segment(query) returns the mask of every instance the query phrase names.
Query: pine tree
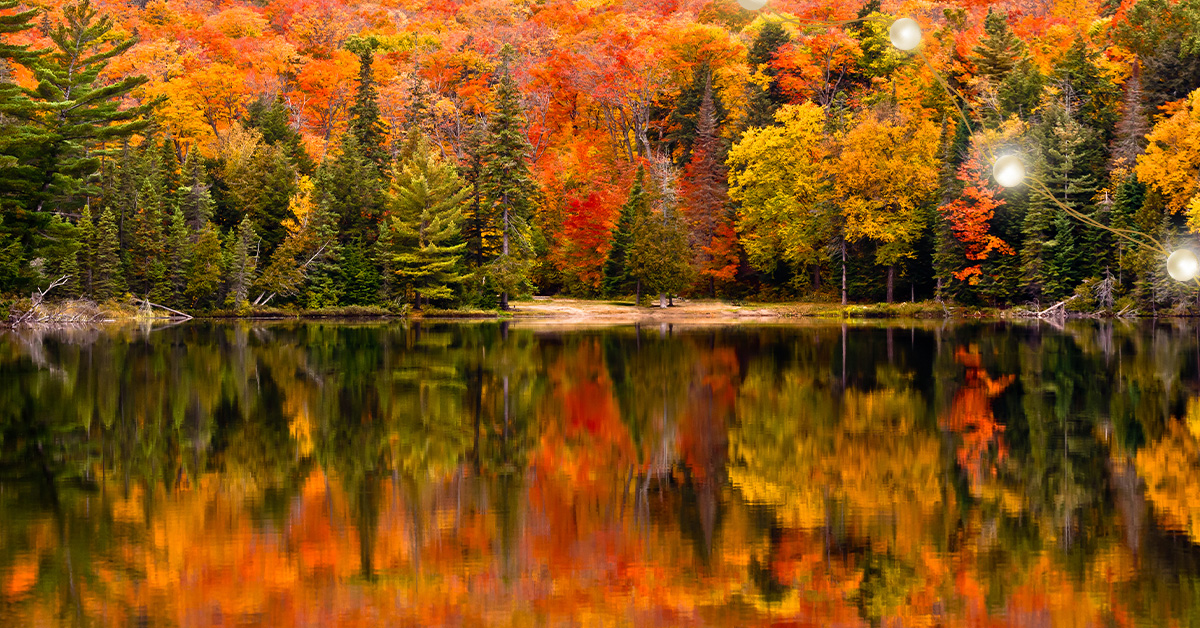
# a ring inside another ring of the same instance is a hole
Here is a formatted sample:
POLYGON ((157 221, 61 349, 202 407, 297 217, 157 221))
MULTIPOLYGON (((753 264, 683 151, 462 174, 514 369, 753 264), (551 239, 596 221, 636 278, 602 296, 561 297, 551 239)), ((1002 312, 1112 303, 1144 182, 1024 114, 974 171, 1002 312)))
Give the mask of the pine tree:
POLYGON ((747 86, 748 98, 749 103, 744 123, 745 128, 775 125, 775 113, 787 100, 778 79, 778 70, 772 65, 778 50, 791 42, 791 38, 781 24, 769 20, 764 22, 752 45, 747 57, 747 61, 752 79, 747 86))
POLYGON ((190 255, 187 261, 186 283, 183 295, 184 302, 191 308, 206 308, 215 305, 217 293, 221 283, 223 255, 221 248, 220 236, 215 226, 211 223, 206 223, 198 233, 195 242, 190 249, 190 255))
POLYGON ((728 204, 727 173, 724 163, 723 147, 716 127, 715 106, 710 82, 703 98, 699 114, 699 121, 692 159, 684 170, 683 206, 689 229, 689 241, 695 253, 692 260, 701 274, 708 282, 707 290, 715 296, 715 280, 718 273, 726 272, 727 259, 718 260, 714 255, 713 247, 719 227, 725 224, 726 210, 728 204))
POLYGON ((122 107, 124 97, 147 80, 144 76, 131 76, 109 83, 101 79, 110 61, 126 52, 137 43, 136 38, 124 38, 114 31, 116 27, 114 20, 92 8, 89 0, 79 0, 62 7, 63 22, 51 28, 48 35, 54 46, 51 52, 36 59, 31 68, 37 83, 34 92, 41 103, 38 123, 50 133, 49 142, 33 148, 36 152, 30 162, 41 170, 41 181, 35 193, 33 209, 40 213, 48 202, 53 202, 58 210, 65 204, 81 203, 83 193, 95 193, 84 181, 99 170, 100 154, 95 149, 103 143, 129 137, 147 127, 146 115, 162 100, 152 100, 133 107, 122 107))
POLYGON ((660 293, 660 307, 666 307, 666 296, 682 290, 691 279, 691 267, 688 261, 687 229, 678 211, 665 206, 660 211, 643 213, 635 228, 626 263, 627 273, 651 293, 660 293))
POLYGON ((466 157, 462 173, 463 177, 472 190, 463 216, 462 236, 466 244, 465 259, 469 268, 478 271, 488 261, 498 254, 501 244, 501 235, 497 227, 499 221, 496 209, 485 201, 484 196, 483 168, 485 153, 486 125, 476 123, 467 133, 464 150, 466 157))
POLYGON ((1141 85, 1140 65, 1135 59, 1131 75, 1124 84, 1121 109, 1114 133, 1115 137, 1111 150, 1109 169, 1132 169, 1138 156, 1144 152, 1146 144, 1145 136, 1150 132, 1150 126, 1142 101, 1143 97, 1141 85))
POLYGON ((75 297, 79 295, 79 270, 77 258, 80 247, 78 228, 60 216, 52 216, 44 230, 46 241, 40 251, 41 273, 44 281, 52 281, 66 276, 66 283, 59 288, 60 296, 75 297))
POLYGON ((354 104, 350 108, 349 134, 355 137, 362 155, 371 162, 382 172, 386 170, 389 159, 386 147, 386 129, 382 119, 378 104, 378 94, 372 69, 374 51, 379 43, 373 38, 352 37, 346 44, 346 48, 359 57, 359 74, 354 104))
POLYGON ((213 216, 214 204, 210 190, 211 186, 208 182, 206 170, 198 150, 193 147, 187 154, 182 168, 187 184, 179 189, 179 207, 183 210, 185 219, 189 227, 193 232, 198 233, 207 225, 213 216))
POLYGON ((1008 24, 1006 14, 997 12, 989 8, 984 24, 984 34, 979 43, 973 50, 974 54, 971 58, 979 76, 987 78, 993 85, 998 85, 1025 55, 1025 44, 1014 34, 1008 24))
POLYGON ((1032 59, 1026 56, 1021 58, 1000 84, 997 94, 1000 106, 1000 117, 1005 118, 1015 115, 1022 119, 1030 117, 1040 102, 1045 85, 1045 78, 1032 59))
POLYGON ((277 145, 261 144, 255 150, 252 157, 245 167, 227 169, 226 180, 232 198, 236 204, 253 223, 255 231, 261 238, 264 255, 270 255, 283 240, 285 233, 282 222, 289 217, 289 202, 296 189, 297 174, 283 148, 277 145))
POLYGON ((312 175, 315 169, 315 164, 305 149, 302 136, 290 123, 291 116, 281 97, 277 97, 269 101, 261 99, 254 101, 247 109, 246 123, 248 127, 258 130, 261 134, 263 142, 270 145, 279 145, 290 159, 295 170, 303 175, 312 175))
POLYGON ((1117 118, 1118 89, 1112 79, 1097 63, 1100 53, 1092 50, 1082 35, 1077 35, 1071 46, 1056 65, 1055 72, 1071 113, 1081 122, 1099 131, 1102 142, 1106 145, 1112 139, 1117 118))
POLYGON ((102 212, 97 228, 96 245, 92 269, 93 295, 98 302, 119 296, 126 289, 122 270, 116 214, 111 207, 102 212))
POLYGON ((84 206, 78 224, 78 238, 80 245, 77 255, 77 267, 79 271, 79 292, 83 296, 91 299, 95 299, 95 286, 94 275, 97 251, 99 243, 98 232, 89 204, 84 206))
POLYGON ((356 137, 348 133, 343 137, 342 152, 335 158, 327 160, 318 168, 315 184, 316 202, 326 205, 338 218, 339 240, 346 245, 355 241, 373 243, 377 236, 377 224, 383 212, 385 187, 379 170, 374 163, 363 155, 356 137))
POLYGON ((460 237, 462 210, 470 192, 451 164, 439 160, 427 139, 420 137, 412 153, 398 166, 390 200, 389 261, 398 283, 412 291, 414 308, 419 309, 427 302, 449 301, 454 297, 455 288, 465 279, 460 267, 466 244, 460 237))
MULTIPOLYGON (((1101 171, 1102 157, 1096 132, 1068 116, 1061 106, 1052 104, 1033 133, 1039 149, 1034 171, 1058 201, 1079 213, 1091 215, 1095 210, 1092 200, 1098 188, 1095 173, 1101 171)), ((1053 260, 1079 260, 1074 249, 1084 226, 1062 221, 1058 214, 1067 215, 1039 190, 1033 194, 1023 222, 1022 270, 1030 295, 1036 298, 1058 298, 1073 290, 1077 282, 1088 276, 1089 268, 1081 262, 1067 271, 1053 260)))
MULTIPOLYGON (((62 23, 54 25, 44 20, 43 27, 54 47, 47 51, 31 51, 23 46, 0 42, 0 74, 9 74, 9 63, 18 63, 31 69, 36 86, 27 91, 7 80, 0 80, 0 116, 20 122, 0 126, 0 203, 9 213, 4 226, 21 244, 24 259, 43 257, 42 246, 56 246, 46 233, 51 211, 60 212, 82 207, 85 195, 96 195, 88 180, 98 171, 104 144, 135 134, 146 126, 145 115, 160 101, 148 101, 133 107, 121 108, 123 98, 147 79, 136 75, 112 82, 102 76, 110 61, 128 50, 136 41, 116 35, 112 19, 93 10, 87 0, 83 0, 61 7, 62 23)), ((34 14, 26 11, 0 18, 0 32, 13 33, 28 29, 34 14)), ((16 282, 28 284, 36 279, 27 265, 16 282)), ((7 8, 20 6, 12 2, 7 8)))
MULTIPOLYGON (((627 262, 630 248, 632 244, 636 225, 640 224, 649 212, 649 198, 645 191, 645 176, 644 169, 639 167, 636 178, 626 201, 620 209, 617 222, 612 231, 610 248, 603 268, 604 276, 602 286, 604 294, 612 296, 625 293, 633 279, 628 273, 627 262)), ((640 282, 637 292, 640 296, 640 282)))
POLYGON ((337 240, 336 218, 323 203, 316 202, 315 186, 309 177, 301 177, 296 195, 291 200, 290 212, 293 217, 284 221, 287 235, 259 276, 256 288, 259 293, 254 302, 255 305, 264 305, 276 296, 288 299, 299 295, 308 279, 311 269, 337 257, 340 250, 337 240))
POLYGON ((167 238, 166 256, 167 262, 166 283, 170 303, 181 303, 187 290, 189 265, 192 258, 192 241, 183 212, 178 208, 172 213, 167 238))
POLYGON ((136 294, 160 302, 167 290, 166 281, 166 255, 161 191, 151 177, 143 181, 132 220, 131 239, 127 275, 130 289, 136 294))
POLYGON ((681 167, 691 161, 694 142, 697 140, 701 119, 701 109, 706 99, 711 101, 714 128, 720 126, 727 115, 723 104, 712 89, 712 71, 707 63, 702 63, 694 70, 692 83, 682 90, 676 99, 676 105, 668 119, 669 131, 665 138, 673 148, 675 163, 681 167))
POLYGON ((229 295, 226 302, 237 310, 241 311, 249 308, 248 297, 249 289, 254 280, 257 263, 257 243, 258 239, 252 222, 248 216, 241 221, 236 232, 231 235, 228 249, 229 263, 229 295))
POLYGON ((532 251, 529 222, 533 215, 537 192, 529 164, 532 149, 525 135, 526 124, 519 89, 509 70, 507 58, 501 67, 497 85, 493 92, 493 109, 484 146, 480 181, 482 201, 494 210, 499 221, 493 228, 501 232, 501 249, 499 255, 488 263, 487 275, 501 292, 500 309, 507 309, 509 294, 526 285, 532 251))

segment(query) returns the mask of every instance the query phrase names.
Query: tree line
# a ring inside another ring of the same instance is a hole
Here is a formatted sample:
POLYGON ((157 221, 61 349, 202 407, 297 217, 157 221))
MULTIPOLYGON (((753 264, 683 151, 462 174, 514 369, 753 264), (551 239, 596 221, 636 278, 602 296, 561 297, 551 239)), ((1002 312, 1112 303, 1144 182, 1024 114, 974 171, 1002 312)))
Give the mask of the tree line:
MULTIPOLYGON (((1045 66, 1000 12, 989 10, 973 46, 948 50, 948 87, 967 98, 959 104, 919 62, 888 47, 885 28, 873 22, 847 27, 834 46, 771 20, 738 18, 723 25, 746 36, 742 85, 733 91, 720 64, 701 57, 673 95, 644 102, 632 129, 612 136, 613 148, 629 143, 624 158, 598 157, 600 147, 558 146, 591 181, 578 181, 550 167, 539 128, 518 46, 500 48, 477 106, 464 106, 456 142, 441 132, 443 97, 426 81, 414 80, 405 96, 403 125, 382 112, 376 60, 395 54, 387 37, 352 35, 340 42, 358 66, 341 133, 317 162, 290 105, 281 94, 253 99, 209 151, 185 140, 160 113, 172 105, 172 95, 146 95, 147 77, 112 71, 141 41, 86 0, 65 5, 53 18, 3 0, 0 30, 10 36, 0 48, 0 293, 19 294, 68 276, 56 295, 103 301, 131 296, 191 311, 241 311, 267 306, 322 308, 350 305, 506 308, 513 295, 564 293, 582 296, 693 296, 876 300, 936 298, 991 305, 1057 301, 1076 294, 1084 307, 1183 310, 1194 301, 1194 290, 1168 280, 1160 257, 1068 217, 1047 196, 1027 187, 1001 190, 990 178, 989 149, 1018 150, 1055 199, 1103 225, 1140 231, 1172 245, 1186 245, 1198 189, 1185 175, 1200 159, 1187 140, 1200 126, 1194 2, 1140 1, 1126 9, 1102 8, 1114 21, 1105 37, 1077 32, 1045 66), (1115 49, 1131 55, 1125 77, 1110 58, 1115 49), (823 44, 832 64, 813 58, 823 44)), ((966 10, 948 10, 930 39, 951 42, 971 28, 966 10)), ((858 16, 880 15, 878 3, 867 3, 858 16)))

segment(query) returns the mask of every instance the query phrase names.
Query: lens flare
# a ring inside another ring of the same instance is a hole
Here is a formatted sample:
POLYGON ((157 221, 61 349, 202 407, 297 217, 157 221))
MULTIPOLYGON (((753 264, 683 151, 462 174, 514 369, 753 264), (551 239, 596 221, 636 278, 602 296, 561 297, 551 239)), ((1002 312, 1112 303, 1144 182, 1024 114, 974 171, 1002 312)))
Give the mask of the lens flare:
POLYGON ((750 11, 756 11, 767 5, 767 0, 738 0, 738 4, 743 8, 750 11))
POLYGON ((1025 166, 1017 155, 1008 155, 998 159, 993 166, 993 174, 994 178, 998 184, 1004 187, 1009 188, 1019 185, 1023 182, 1026 173, 1025 166))
POLYGON ((1171 254, 1167 261, 1167 271, 1172 278, 1178 281, 1189 281, 1195 278, 1200 272, 1200 261, 1192 251, 1185 249, 1180 249, 1171 254))
POLYGON ((902 18, 894 21, 889 29, 889 35, 891 43, 898 49, 904 51, 909 51, 914 49, 921 43, 922 35, 920 26, 916 21, 910 18, 902 18))

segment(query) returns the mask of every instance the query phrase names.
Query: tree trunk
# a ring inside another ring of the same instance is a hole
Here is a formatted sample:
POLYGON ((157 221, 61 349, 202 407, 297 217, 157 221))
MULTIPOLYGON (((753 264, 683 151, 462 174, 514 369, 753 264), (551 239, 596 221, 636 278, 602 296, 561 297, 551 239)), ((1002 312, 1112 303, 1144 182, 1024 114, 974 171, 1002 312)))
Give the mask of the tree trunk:
POLYGON ((641 287, 641 281, 639 278, 636 282, 635 295, 635 307, 640 307, 641 287))
POLYGON ((842 306, 846 306, 848 302, 847 287, 846 256, 846 245, 844 239, 841 243, 841 269, 842 273, 841 282, 841 302, 842 306))
POLYGON ((659 297, 659 307, 663 309, 667 308, 667 300, 666 293, 660 292, 659 297))
POLYGON ((817 264, 813 264, 812 269, 812 289, 814 293, 819 292, 820 288, 820 266, 817 264))
POLYGON ((422 310, 422 296, 420 292, 415 292, 415 302, 414 309, 419 311, 422 310))
POLYGON ((886 303, 891 304, 894 302, 894 285, 895 265, 888 266, 887 279, 886 303))
POLYGON ((501 293, 500 308, 503 311, 507 311, 509 308, 509 295, 507 291, 504 291, 501 293))

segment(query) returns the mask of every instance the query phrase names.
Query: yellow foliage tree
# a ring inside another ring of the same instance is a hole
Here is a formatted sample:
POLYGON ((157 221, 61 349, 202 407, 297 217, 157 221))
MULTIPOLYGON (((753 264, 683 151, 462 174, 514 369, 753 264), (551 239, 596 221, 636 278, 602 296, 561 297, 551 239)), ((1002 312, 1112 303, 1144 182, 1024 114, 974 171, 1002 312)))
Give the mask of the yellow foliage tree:
POLYGON ((839 157, 829 162, 837 176, 830 176, 844 219, 845 238, 849 242, 872 240, 878 245, 876 256, 877 263, 888 268, 887 300, 891 303, 896 264, 915 255, 914 246, 926 226, 926 213, 922 207, 937 193, 939 170, 939 128, 927 118, 876 110, 864 114, 842 139, 839 157))
POLYGON ((1200 181, 1195 174, 1200 168, 1200 90, 1196 90, 1169 115, 1160 120, 1147 137, 1149 141, 1145 154, 1138 157, 1135 171, 1139 180, 1162 194, 1171 213, 1187 211, 1189 228, 1194 232, 1200 232, 1200 181))
POLYGON ((828 186, 823 175, 823 163, 829 153, 823 130, 824 111, 813 103, 783 106, 776 114, 777 126, 752 128, 731 148, 727 161, 729 167, 729 197, 738 204, 737 228, 751 265, 765 272, 773 272, 781 259, 798 267, 819 262, 831 223, 827 215, 828 186))

